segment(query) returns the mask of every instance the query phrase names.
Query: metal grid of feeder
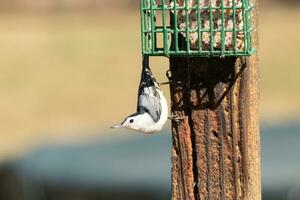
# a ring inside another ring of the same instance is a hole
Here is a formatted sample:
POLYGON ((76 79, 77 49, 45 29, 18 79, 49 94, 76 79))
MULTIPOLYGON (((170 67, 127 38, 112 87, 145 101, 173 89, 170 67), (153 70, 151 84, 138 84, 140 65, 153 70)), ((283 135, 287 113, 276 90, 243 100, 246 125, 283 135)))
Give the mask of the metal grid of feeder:
POLYGON ((253 3, 249 0, 140 0, 141 24, 142 51, 143 55, 154 56, 244 56, 251 55, 254 50, 252 44, 253 20, 253 3))

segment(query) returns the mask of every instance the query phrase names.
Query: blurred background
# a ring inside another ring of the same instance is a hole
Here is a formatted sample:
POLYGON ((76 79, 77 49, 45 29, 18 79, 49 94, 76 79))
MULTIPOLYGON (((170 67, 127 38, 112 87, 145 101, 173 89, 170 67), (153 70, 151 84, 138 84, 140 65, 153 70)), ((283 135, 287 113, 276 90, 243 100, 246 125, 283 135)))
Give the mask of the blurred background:
MULTIPOLYGON (((171 139, 170 126, 166 125, 163 133, 152 136, 143 136, 127 130, 119 131, 109 130, 109 126, 122 120, 125 115, 135 110, 137 86, 141 68, 140 45, 139 6, 138 1, 128 0, 0 0, 0 103, 0 200, 51 200, 138 199, 161 200, 170 199, 170 159, 171 139)), ((299 59, 300 53, 300 3, 296 0, 266 0, 260 2, 259 19, 261 90, 260 113, 261 121, 263 200, 300 200, 300 124, 300 82, 298 77, 300 73, 299 59)), ((154 73, 159 81, 166 81, 165 73, 168 68, 168 60, 164 58, 151 59, 154 73)), ((168 97, 168 86, 164 90, 168 97)))

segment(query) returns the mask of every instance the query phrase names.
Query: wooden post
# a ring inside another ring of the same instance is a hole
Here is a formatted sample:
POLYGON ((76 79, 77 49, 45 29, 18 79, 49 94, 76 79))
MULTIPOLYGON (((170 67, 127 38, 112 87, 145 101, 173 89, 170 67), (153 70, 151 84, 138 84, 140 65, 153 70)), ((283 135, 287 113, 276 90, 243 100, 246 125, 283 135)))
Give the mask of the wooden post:
MULTIPOLYGON (((241 200, 261 200, 260 167, 260 150, 259 127, 257 112, 258 90, 258 77, 257 55, 246 57, 204 58, 170 57, 170 78, 175 83, 170 85, 171 97, 171 108, 173 115, 184 117, 184 120, 172 121, 173 146, 172 153, 172 200, 226 200, 230 199, 241 200)), ((254 36, 254 45, 256 46, 258 36, 254 36)), ((254 19, 256 23, 256 14, 254 19)))

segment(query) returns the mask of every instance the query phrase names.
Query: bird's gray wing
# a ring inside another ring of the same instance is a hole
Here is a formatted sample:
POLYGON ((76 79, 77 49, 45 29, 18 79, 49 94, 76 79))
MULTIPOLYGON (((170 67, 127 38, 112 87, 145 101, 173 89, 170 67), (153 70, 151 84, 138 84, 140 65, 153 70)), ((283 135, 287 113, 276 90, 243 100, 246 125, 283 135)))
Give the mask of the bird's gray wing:
POLYGON ((162 110, 161 106, 159 93, 156 90, 155 86, 151 86, 149 87, 144 87, 140 92, 138 100, 138 112, 141 113, 147 112, 151 117, 154 121, 154 122, 158 122, 160 118, 161 114, 161 110, 162 110))
POLYGON ((159 89, 154 76, 153 75, 149 66, 149 59, 146 55, 143 60, 143 65, 140 83, 139 86, 138 95, 137 112, 141 114, 146 112, 147 113, 148 113, 155 122, 159 121, 161 114, 161 109, 160 96, 158 92, 156 91, 159 89))

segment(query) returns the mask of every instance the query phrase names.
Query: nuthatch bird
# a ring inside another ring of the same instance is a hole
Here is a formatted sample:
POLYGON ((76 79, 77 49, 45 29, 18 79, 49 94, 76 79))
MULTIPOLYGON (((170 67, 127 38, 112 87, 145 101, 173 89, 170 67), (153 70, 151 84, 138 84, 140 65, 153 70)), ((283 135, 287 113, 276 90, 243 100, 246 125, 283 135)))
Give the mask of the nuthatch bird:
POLYGON ((137 111, 133 114, 126 117, 124 121, 120 124, 112 126, 111 128, 127 128, 139 131, 145 133, 152 133, 160 131, 162 129, 168 118, 168 107, 166 99, 163 94, 157 82, 150 69, 149 64, 149 60, 148 56, 144 56, 143 61, 143 65, 140 83, 138 93, 137 111))

